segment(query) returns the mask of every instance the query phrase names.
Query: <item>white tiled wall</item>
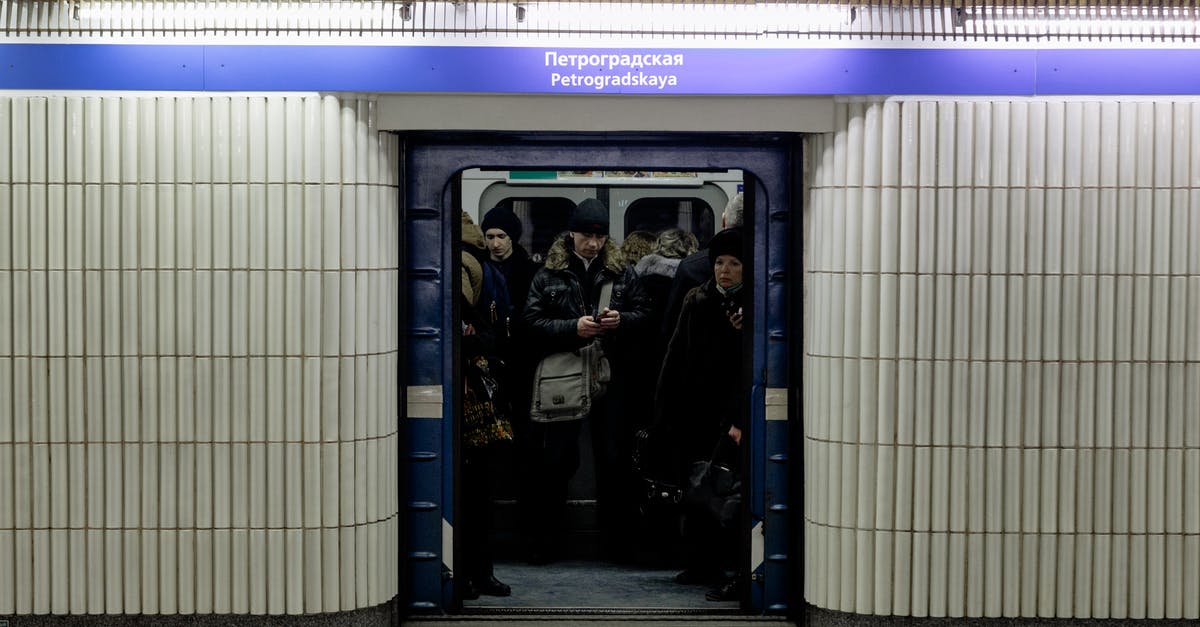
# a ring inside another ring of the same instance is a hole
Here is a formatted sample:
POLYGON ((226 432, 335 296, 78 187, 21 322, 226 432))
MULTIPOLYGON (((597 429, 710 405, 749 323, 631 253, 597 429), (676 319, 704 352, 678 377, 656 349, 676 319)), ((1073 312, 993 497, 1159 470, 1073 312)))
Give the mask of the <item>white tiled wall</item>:
POLYGON ((55 613, 312 613, 354 609, 383 603, 396 594, 397 236, 396 141, 375 131, 373 101, 314 96, 112 97, 0 97, 0 614, 55 613))
POLYGON ((913 98, 840 102, 838 132, 811 138, 809 150, 805 389, 806 598, 817 606, 859 613, 923 616, 1017 616, 1121 618, 1200 618, 1200 100, 1059 99, 964 100, 913 98))

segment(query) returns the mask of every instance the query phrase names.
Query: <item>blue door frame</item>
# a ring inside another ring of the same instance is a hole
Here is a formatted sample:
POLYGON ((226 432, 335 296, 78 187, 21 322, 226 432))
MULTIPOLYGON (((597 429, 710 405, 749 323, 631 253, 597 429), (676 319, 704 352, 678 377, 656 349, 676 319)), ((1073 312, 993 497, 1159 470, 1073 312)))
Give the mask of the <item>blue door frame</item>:
POLYGON ((451 185, 460 171, 474 167, 556 169, 676 170, 741 169, 756 183, 747 189, 747 226, 753 221, 755 251, 749 263, 754 289, 750 344, 754 362, 749 374, 750 406, 749 488, 743 569, 750 574, 750 593, 743 608, 750 613, 786 614, 801 599, 799 581, 790 581, 799 571, 788 566, 794 542, 788 492, 790 416, 800 416, 796 405, 781 419, 768 416, 765 398, 769 388, 787 397, 789 357, 789 270, 799 250, 793 246, 793 220, 799 221, 798 203, 792 194, 799 138, 791 135, 640 135, 536 134, 532 135, 433 133, 404 136, 402 165, 406 266, 405 293, 407 297, 405 385, 441 389, 441 418, 404 415, 401 427, 405 453, 401 469, 401 597, 405 614, 435 613, 456 610, 451 543, 444 543, 454 524, 455 464, 454 383, 454 265, 451 238, 460 214, 451 185))

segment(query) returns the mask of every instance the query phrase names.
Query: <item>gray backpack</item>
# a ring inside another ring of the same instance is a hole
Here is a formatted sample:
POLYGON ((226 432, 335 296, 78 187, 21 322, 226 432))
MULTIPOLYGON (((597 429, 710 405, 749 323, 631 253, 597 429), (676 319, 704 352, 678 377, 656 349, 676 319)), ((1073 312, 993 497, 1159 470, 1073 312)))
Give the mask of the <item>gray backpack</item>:
MULTIPOLYGON (((610 366, 598 338, 576 350, 550 354, 540 361, 534 374, 530 418, 533 422, 545 423, 580 420, 590 412, 594 402, 602 397, 611 378, 610 366)), ((602 286, 599 309, 608 307, 611 297, 612 285, 610 281, 602 286)))

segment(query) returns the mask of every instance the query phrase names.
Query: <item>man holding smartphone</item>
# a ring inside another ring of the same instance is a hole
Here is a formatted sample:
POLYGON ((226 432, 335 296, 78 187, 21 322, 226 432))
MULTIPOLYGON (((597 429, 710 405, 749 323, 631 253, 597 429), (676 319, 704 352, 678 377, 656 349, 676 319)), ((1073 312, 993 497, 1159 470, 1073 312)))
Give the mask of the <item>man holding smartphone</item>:
MULTIPOLYGON (((629 358, 625 337, 633 338, 649 314, 649 300, 632 270, 609 238, 609 209, 597 199, 585 199, 575 209, 568 223, 569 231, 550 246, 545 265, 533 278, 523 317, 534 357, 579 349, 599 337, 613 371, 605 397, 593 405, 589 419, 596 464, 597 509, 604 555, 619 556, 630 548, 626 527, 633 518, 631 455, 633 428, 626 423, 621 380, 629 358), (604 284, 611 284, 611 299, 607 306, 599 306, 604 284)), ((540 446, 537 457, 539 485, 531 489, 529 562, 544 563, 555 560, 564 523, 568 482, 579 467, 579 437, 583 421, 533 423, 531 435, 540 446)))

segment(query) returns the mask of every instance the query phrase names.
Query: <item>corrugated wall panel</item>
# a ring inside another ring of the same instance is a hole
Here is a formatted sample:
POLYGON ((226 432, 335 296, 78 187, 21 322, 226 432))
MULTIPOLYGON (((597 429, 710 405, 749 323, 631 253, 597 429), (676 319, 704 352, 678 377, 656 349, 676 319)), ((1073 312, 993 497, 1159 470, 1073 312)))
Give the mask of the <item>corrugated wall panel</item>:
POLYGON ((1200 261, 1200 157, 1193 155, 1199 101, 1025 99, 1003 101, 902 98, 841 103, 838 132, 810 138, 806 353, 806 599, 818 606, 852 612, 922 616, 1001 616, 1103 618, 1200 618, 1200 590, 1200 466, 1200 261))
POLYGON ((375 131, 373 101, 312 96, 113 97, 0 97, 0 286, 0 336, 0 580, 0 614, 242 613, 273 614, 350 610, 382 603, 395 595, 396 508, 396 333, 384 321, 396 318, 396 141, 375 131), (358 333, 353 322, 370 319, 376 330, 358 333))

